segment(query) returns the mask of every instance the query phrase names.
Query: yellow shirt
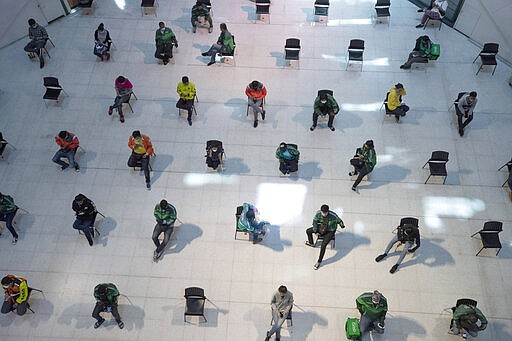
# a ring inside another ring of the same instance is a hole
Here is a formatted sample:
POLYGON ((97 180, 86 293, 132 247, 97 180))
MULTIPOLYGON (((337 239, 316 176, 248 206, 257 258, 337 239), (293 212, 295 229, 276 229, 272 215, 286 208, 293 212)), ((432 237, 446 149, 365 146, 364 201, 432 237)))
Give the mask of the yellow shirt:
POLYGON ((139 139, 134 139, 134 144, 133 151, 137 154, 145 154, 146 152, 146 150, 144 146, 142 138, 137 138, 139 139))
POLYGON ((390 91, 388 98, 388 104, 387 102, 388 109, 392 111, 399 107, 401 103, 400 97, 406 95, 406 93, 405 89, 403 89, 401 94, 398 94, 396 88, 391 88, 390 91))

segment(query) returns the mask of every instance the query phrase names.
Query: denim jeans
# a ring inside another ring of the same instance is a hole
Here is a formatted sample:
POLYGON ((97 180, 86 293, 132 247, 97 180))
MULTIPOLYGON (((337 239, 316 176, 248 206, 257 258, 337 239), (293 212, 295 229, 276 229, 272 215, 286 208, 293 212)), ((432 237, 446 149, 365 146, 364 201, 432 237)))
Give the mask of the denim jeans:
POLYGON ((28 306, 28 302, 26 301, 25 301, 21 303, 13 303, 13 301, 9 300, 6 301, 5 300, 1 308, 1 313, 6 314, 10 312, 15 309, 16 309, 18 315, 20 315, 20 316, 25 314, 28 306))
POLYGON ((267 337, 273 336, 274 332, 276 334, 276 338, 280 338, 280 334, 282 325, 285 321, 287 316, 287 313, 282 315, 284 316, 282 317, 279 316, 279 312, 276 310, 272 309, 273 323, 271 328, 267 333, 267 337))
MULTIPOLYGON (((397 265, 401 264, 401 263, 405 257, 409 249, 412 247, 413 243, 412 241, 406 241, 405 244, 404 248, 397 262, 396 263, 397 265)), ((399 242, 398 237, 396 234, 395 236, 389 243, 384 252, 387 255, 395 243, 399 242)))
POLYGON ((67 158, 69 162, 69 165, 72 165, 76 167, 79 165, 75 162, 75 159, 76 149, 65 150, 61 148, 57 151, 52 159, 52 161, 60 165, 60 166, 64 166, 68 165, 68 164, 60 159, 65 158, 67 158))
POLYGON ((249 105, 252 109, 254 116, 254 120, 257 121, 258 121, 258 114, 263 112, 263 106, 262 108, 263 99, 259 98, 253 99, 252 97, 248 97, 248 107, 249 105))
POLYGON ((118 109, 117 110, 119 115, 121 116, 123 115, 122 108, 122 104, 128 102, 131 96, 131 92, 127 94, 117 95, 112 106, 112 108, 118 109))
POLYGON ((217 53, 221 52, 223 46, 219 44, 213 44, 207 52, 210 57, 211 55, 211 59, 210 62, 215 62, 215 57, 217 53))
POLYGON ((156 247, 157 247, 156 252, 158 253, 162 252, 168 243, 171 237, 174 227, 173 225, 165 225, 157 223, 155 226, 152 236, 152 239, 156 247), (162 242, 161 244, 158 238, 162 232, 163 234, 164 232, 164 238, 162 242))
POLYGON ((13 237, 14 238, 18 238, 18 235, 15 230, 12 223, 16 214, 17 208, 15 211, 6 213, 0 213, 0 221, 5 221, 7 229, 9 230, 13 237))
POLYGON ((385 333, 383 329, 375 325, 377 325, 379 321, 373 321, 364 315, 360 316, 359 326, 361 333, 362 334, 366 332, 371 330, 376 332, 380 334, 381 334, 385 333))
POLYGON ((88 219, 81 219, 77 218, 74 223, 73 226, 74 229, 81 230, 84 234, 86 237, 91 247, 93 244, 94 230, 93 221, 88 219))

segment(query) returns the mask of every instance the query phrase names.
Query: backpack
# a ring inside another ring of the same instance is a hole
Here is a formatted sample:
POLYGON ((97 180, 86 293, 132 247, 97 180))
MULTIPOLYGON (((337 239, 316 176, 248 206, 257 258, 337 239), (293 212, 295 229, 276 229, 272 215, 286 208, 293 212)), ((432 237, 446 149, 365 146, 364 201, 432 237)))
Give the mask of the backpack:
POLYGON ((345 325, 346 336, 348 340, 358 341, 361 340, 361 332, 359 326, 359 319, 355 318, 347 318, 345 325))

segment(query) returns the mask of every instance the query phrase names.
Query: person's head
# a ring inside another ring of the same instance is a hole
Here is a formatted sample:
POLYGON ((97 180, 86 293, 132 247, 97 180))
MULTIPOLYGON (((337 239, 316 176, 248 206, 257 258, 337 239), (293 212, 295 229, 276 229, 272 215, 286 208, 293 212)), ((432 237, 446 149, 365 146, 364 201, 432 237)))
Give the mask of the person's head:
POLYGON ((477 96, 477 92, 473 91, 469 93, 469 97, 470 101, 474 101, 475 100, 477 96))
POLYGON ((68 136, 68 132, 66 131, 60 131, 58 135, 61 139, 66 139, 68 136))
POLYGON ((466 316, 466 320, 470 323, 472 324, 476 324, 478 322, 478 318, 476 314, 475 313, 471 313, 466 316))
POLYGON ((329 206, 327 204, 323 204, 321 207, 320 211, 321 211, 322 216, 326 217, 328 215, 329 211, 329 206))
POLYGON ((106 301, 107 299, 107 285, 105 284, 100 284, 98 288, 98 291, 99 297, 101 301, 106 301))
POLYGON ((183 76, 182 79, 182 83, 186 85, 189 83, 189 78, 187 76, 183 76))
POLYGON ((378 305, 379 304, 382 297, 382 295, 379 291, 375 290, 372 295, 372 302, 374 305, 378 305))
POLYGON ((320 102, 323 104, 327 103, 327 93, 323 92, 322 92, 319 97, 320 97, 320 102))
POLYGON ((139 130, 136 130, 132 132, 132 136, 134 139, 138 139, 141 138, 141 134, 139 130))
POLYGON ((280 151, 282 152, 286 151, 287 144, 285 142, 281 142, 279 146, 280 151))
POLYGON ((99 32, 100 31, 103 31, 104 29, 104 24, 102 23, 100 23, 98 27, 99 32))
POLYGON ((220 30, 224 32, 225 31, 227 31, 227 25, 225 23, 221 23, 220 26, 220 30))
POLYGON ((159 28, 161 29, 165 28, 165 23, 163 22, 159 22, 159 28))
POLYGON ((280 292, 281 297, 284 297, 287 292, 287 287, 283 285, 281 285, 278 289, 279 294, 280 292))
POLYGON ((255 219, 255 215, 254 210, 248 210, 246 213, 246 218, 251 221, 255 219))
POLYGON ((31 17, 28 21, 29 26, 34 27, 35 27, 36 23, 36 21, 32 18, 31 17))
POLYGON ((404 92, 404 88, 403 84, 399 83, 398 82, 395 86, 395 88, 398 94, 400 94, 404 92))
POLYGON ((257 90, 259 88, 259 84, 260 84, 257 80, 253 80, 250 85, 250 86, 253 90, 257 90))
POLYGON ((13 280, 11 277, 7 276, 6 276, 2 278, 1 283, 3 288, 6 289, 10 287, 11 287, 13 280))
POLYGON ((85 200, 86 197, 82 194, 81 193, 79 194, 75 197, 75 201, 79 204, 82 204, 85 200))
POLYGON ((124 76, 118 76, 116 80, 118 83, 124 83, 126 79, 125 78, 124 76))
POLYGON ((196 4, 197 7, 202 8, 203 4, 199 1, 197 1, 196 4))
POLYGON ((163 200, 162 199, 160 203, 160 207, 162 210, 166 210, 168 207, 168 202, 164 199, 163 200))
POLYGON ((367 140, 365 143, 366 146, 370 149, 374 149, 374 144, 373 140, 367 140))

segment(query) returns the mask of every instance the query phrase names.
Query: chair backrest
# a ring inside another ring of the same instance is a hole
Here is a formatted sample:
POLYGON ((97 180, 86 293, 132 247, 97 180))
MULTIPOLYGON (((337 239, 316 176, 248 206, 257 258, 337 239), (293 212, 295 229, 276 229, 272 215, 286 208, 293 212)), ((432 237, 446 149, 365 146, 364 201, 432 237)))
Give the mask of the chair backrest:
POLYGON ((333 96, 333 90, 325 89, 321 90, 318 90, 317 95, 317 96, 321 96, 323 94, 328 94, 332 96, 333 96))
POLYGON ((390 0, 377 0, 377 3, 376 1, 375 7, 379 6, 380 7, 390 7, 390 0))
POLYGON ((364 50, 364 40, 358 39, 353 39, 349 41, 351 42, 350 43, 348 49, 351 50, 364 50))
POLYGON ((285 44, 285 59, 292 60, 299 60, 300 56, 300 48, 301 50, 300 44, 300 40, 296 38, 287 38, 285 44))
POLYGON ((55 77, 44 77, 43 79, 45 88, 46 87, 50 87, 61 88, 61 87, 57 78, 55 77))
POLYGON ((288 146, 291 146, 297 150, 298 150, 298 148, 297 144, 287 143, 288 146))
POLYGON ((449 152, 443 151, 433 151, 430 158, 429 162, 433 161, 434 162, 448 162, 449 152))
POLYGON ((204 289, 197 287, 189 287, 185 289, 185 293, 184 297, 188 299, 189 298, 193 298, 206 299, 205 295, 204 294, 204 289))
POLYGON ((256 13, 259 14, 268 14, 269 12, 270 4, 270 0, 256 0, 256 13))
POLYGON ((217 140, 208 140, 206 144, 206 150, 209 150, 211 148, 216 147, 221 150, 223 150, 223 143, 221 141, 217 140))
POLYGON ((483 49, 480 54, 496 54, 498 53, 499 45, 498 43, 485 43, 483 49))
POLYGON ((285 49, 299 49, 301 48, 300 43, 300 39, 296 38, 287 38, 285 44, 285 49))
POLYGON ((154 7, 155 1, 156 0, 142 0, 141 3, 141 7, 154 7))
POLYGON ((401 218, 399 227, 400 226, 403 226, 407 224, 413 225, 415 227, 419 227, 419 221, 417 218, 411 217, 403 217, 405 218, 401 218))
POLYGON ((464 304, 469 306, 476 307, 478 302, 472 299, 466 298, 461 298, 456 301, 456 307, 457 307, 464 304))
POLYGON ((315 3, 315 7, 316 5, 325 6, 329 6, 329 0, 316 0, 315 3))
POLYGON ((502 227, 503 223, 498 221, 488 221, 484 223, 483 231, 494 231, 498 233, 499 233, 502 231, 502 227))

